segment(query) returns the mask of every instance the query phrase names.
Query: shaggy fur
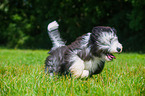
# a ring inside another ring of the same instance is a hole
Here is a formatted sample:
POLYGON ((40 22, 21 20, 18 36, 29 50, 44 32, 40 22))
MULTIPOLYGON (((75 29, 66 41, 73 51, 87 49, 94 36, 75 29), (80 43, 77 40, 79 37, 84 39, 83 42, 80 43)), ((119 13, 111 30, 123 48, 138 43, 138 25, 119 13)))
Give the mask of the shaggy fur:
POLYGON ((118 53, 122 52, 122 45, 119 43, 118 38, 116 34, 116 30, 115 29, 110 27, 100 26, 95 27, 92 29, 92 33, 87 33, 79 37, 73 42, 69 45, 65 45, 65 44, 61 38, 58 30, 58 23, 55 21, 48 25, 48 33, 53 43, 53 47, 49 53, 50 55, 46 58, 45 65, 45 72, 51 74, 49 75, 58 74, 66 74, 70 73, 73 76, 77 78, 84 78, 94 75, 92 74, 97 74, 101 72, 103 70, 105 63, 105 61, 111 61, 117 58, 111 53, 118 53))

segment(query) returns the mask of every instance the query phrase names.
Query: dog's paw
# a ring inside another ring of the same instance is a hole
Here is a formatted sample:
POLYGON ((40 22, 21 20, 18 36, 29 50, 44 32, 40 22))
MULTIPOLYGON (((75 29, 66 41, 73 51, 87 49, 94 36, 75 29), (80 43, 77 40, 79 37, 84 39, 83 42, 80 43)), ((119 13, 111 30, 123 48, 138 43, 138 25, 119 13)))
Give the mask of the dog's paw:
POLYGON ((56 21, 52 21, 54 22, 49 23, 47 29, 49 30, 47 31, 51 31, 57 29, 58 29, 59 25, 56 21))

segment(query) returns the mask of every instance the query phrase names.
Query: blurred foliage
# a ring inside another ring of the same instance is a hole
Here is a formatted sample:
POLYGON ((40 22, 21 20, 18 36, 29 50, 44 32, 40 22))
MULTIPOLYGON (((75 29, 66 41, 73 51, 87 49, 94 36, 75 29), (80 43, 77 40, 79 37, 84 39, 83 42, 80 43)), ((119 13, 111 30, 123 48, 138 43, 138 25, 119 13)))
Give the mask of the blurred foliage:
POLYGON ((124 45, 124 51, 144 51, 145 47, 144 41, 145 31, 144 27, 145 25, 145 10, 144 12, 145 6, 145 0, 118 0, 114 1, 106 0, 42 0, 34 0, 36 1, 28 0, 1 0, 0 3, 0 46, 5 46, 11 48, 42 48, 47 49, 51 47, 51 42, 48 37, 47 30, 47 24, 54 20, 58 21, 60 25, 60 29, 62 37, 67 40, 67 44, 75 40, 75 38, 87 32, 90 32, 94 26, 109 26, 114 27, 117 29, 120 42, 124 45))

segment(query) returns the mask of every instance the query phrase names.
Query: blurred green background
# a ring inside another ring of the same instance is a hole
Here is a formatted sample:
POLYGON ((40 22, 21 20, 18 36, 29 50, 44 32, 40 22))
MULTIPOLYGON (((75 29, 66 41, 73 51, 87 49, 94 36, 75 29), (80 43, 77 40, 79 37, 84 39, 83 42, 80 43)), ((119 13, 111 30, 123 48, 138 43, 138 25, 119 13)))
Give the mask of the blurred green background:
POLYGON ((116 28, 118 32, 117 34, 121 43, 123 44, 125 52, 145 52, 145 9, 145 0, 0 0, 0 47, 9 48, 35 49, 47 49, 51 48, 51 42, 48 36, 47 31, 47 24, 55 20, 60 24, 60 28, 62 38, 67 41, 67 45, 68 44, 76 39, 76 37, 80 36, 85 33, 90 32, 94 26, 110 26, 116 28))

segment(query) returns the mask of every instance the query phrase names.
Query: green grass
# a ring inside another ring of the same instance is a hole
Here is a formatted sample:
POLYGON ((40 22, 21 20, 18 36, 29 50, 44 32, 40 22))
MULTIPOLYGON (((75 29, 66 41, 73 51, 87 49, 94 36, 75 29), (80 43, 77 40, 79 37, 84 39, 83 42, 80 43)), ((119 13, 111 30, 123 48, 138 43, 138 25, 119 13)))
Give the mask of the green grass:
POLYGON ((44 61, 47 56, 48 55, 46 50, 16 50, 0 49, 0 96, 22 96, 26 95, 29 96, 37 96, 35 95, 42 96, 48 96, 50 95, 57 96, 98 96, 144 96, 145 94, 145 54, 132 53, 128 53, 116 54, 114 55, 118 58, 117 59, 111 62, 106 62, 105 68, 101 74, 95 75, 91 78, 85 79, 76 79, 68 77, 54 77, 52 78, 47 75, 45 75, 44 70, 44 61))

